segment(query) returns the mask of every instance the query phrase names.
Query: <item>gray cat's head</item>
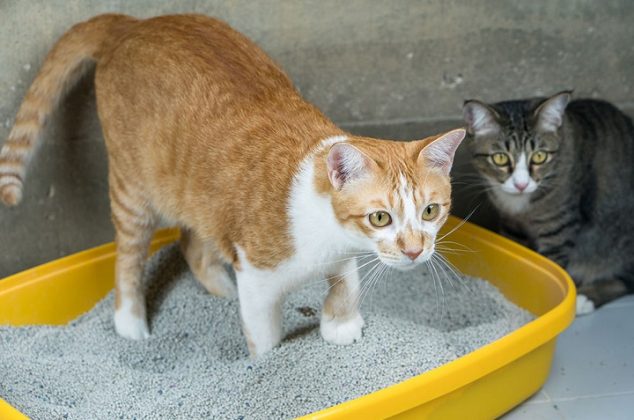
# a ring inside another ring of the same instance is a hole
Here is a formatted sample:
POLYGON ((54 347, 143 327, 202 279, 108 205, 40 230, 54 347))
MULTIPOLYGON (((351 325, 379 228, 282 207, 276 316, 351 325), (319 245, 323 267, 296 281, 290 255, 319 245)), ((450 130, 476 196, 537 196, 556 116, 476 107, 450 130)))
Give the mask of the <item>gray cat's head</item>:
POLYGON ((488 104, 475 100, 466 100, 463 110, 469 136, 468 144, 473 157, 474 166, 489 185, 488 190, 496 201, 510 212, 518 212, 525 209, 531 195, 556 175, 555 171, 558 151, 560 147, 561 127, 565 110, 570 98, 571 92, 565 91, 548 98, 543 98, 502 102, 494 104, 488 104))

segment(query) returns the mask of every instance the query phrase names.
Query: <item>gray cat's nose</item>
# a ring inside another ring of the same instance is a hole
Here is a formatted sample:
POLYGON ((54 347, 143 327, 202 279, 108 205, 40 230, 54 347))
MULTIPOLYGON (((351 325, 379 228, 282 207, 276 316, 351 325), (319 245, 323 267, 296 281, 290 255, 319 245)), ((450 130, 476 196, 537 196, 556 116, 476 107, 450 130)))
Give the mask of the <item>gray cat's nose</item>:
POLYGON ((408 257, 413 261, 423 252, 423 249, 421 248, 419 249, 413 249, 401 250, 402 253, 408 257))
POLYGON ((520 192, 524 190, 528 186, 528 182, 524 182, 518 183, 519 182, 514 182, 514 185, 520 192))

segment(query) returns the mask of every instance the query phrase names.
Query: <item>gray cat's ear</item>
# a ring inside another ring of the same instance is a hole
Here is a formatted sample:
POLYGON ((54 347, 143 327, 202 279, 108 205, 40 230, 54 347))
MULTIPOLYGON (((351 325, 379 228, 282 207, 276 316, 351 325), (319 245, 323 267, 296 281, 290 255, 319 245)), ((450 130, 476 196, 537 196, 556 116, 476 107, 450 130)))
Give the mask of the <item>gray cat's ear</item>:
POLYGON ((343 142, 334 144, 330 150, 327 159, 327 167, 329 179, 333 187, 337 190, 341 190, 345 184, 366 174, 370 167, 374 162, 354 146, 343 142))
POLYGON ((455 152, 467 133, 464 129, 455 129, 437 138, 423 148, 420 153, 418 158, 419 162, 427 168, 432 168, 439 169, 445 176, 449 175, 453 163, 455 152))
POLYGON ((463 116, 464 120, 467 124, 467 129, 469 133, 475 136, 480 136, 499 132, 500 126, 496 118, 497 114, 491 107, 477 100, 466 100, 463 105, 463 116))
POLYGON ((570 100, 572 91, 563 91, 551 97, 545 101, 535 110, 536 126, 539 131, 546 132, 554 132, 558 130, 562 123, 565 110, 570 100))

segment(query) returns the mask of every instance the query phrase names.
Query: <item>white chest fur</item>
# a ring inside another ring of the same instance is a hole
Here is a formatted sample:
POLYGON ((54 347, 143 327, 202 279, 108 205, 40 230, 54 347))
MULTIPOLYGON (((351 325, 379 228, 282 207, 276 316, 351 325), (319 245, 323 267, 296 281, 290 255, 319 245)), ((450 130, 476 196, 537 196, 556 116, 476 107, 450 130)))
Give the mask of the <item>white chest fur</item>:
MULTIPOLYGON (((351 303, 357 301, 358 281, 354 265, 350 263, 350 259, 359 239, 344 229, 337 220, 329 197, 318 193, 315 188, 314 171, 314 157, 309 156, 302 164, 294 180, 287 205, 289 228, 295 251, 293 255, 273 269, 260 269, 251 265, 242 249, 237 248, 241 264, 241 270, 237 272, 238 288, 241 315, 252 354, 259 355, 274 347, 282 339, 281 316, 280 307, 286 293, 307 282, 316 282, 336 274, 345 276, 351 303), (341 272, 345 266, 346 273, 341 272)), ((322 317, 322 334, 326 340, 339 344, 347 344, 360 338, 363 321, 354 304, 345 319, 322 317)))
MULTIPOLYGON (((329 197, 317 192, 315 188, 314 155, 310 155, 302 162, 293 182, 287 204, 287 213, 289 220, 289 231, 293 240, 294 254, 273 270, 260 270, 249 264, 242 250, 237 248, 243 271, 250 272, 259 276, 271 277, 271 282, 286 292, 307 281, 315 281, 337 272, 346 260, 353 257, 355 249, 359 249, 361 238, 343 228, 336 217, 329 197)), ((345 140, 344 136, 325 139, 322 143, 323 147, 345 140)))

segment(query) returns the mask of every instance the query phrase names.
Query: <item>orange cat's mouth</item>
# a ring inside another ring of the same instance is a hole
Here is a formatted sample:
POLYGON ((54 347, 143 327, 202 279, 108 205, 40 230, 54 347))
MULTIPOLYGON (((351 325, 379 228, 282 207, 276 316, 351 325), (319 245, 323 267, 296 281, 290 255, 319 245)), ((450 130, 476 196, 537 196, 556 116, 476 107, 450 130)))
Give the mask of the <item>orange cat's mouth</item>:
POLYGON ((430 260, 435 250, 429 250, 424 252, 414 260, 403 258, 401 259, 397 259, 391 256, 390 257, 386 257, 379 255, 379 259, 386 265, 390 267, 398 269, 400 271, 408 271, 418 267, 422 264, 430 260))

